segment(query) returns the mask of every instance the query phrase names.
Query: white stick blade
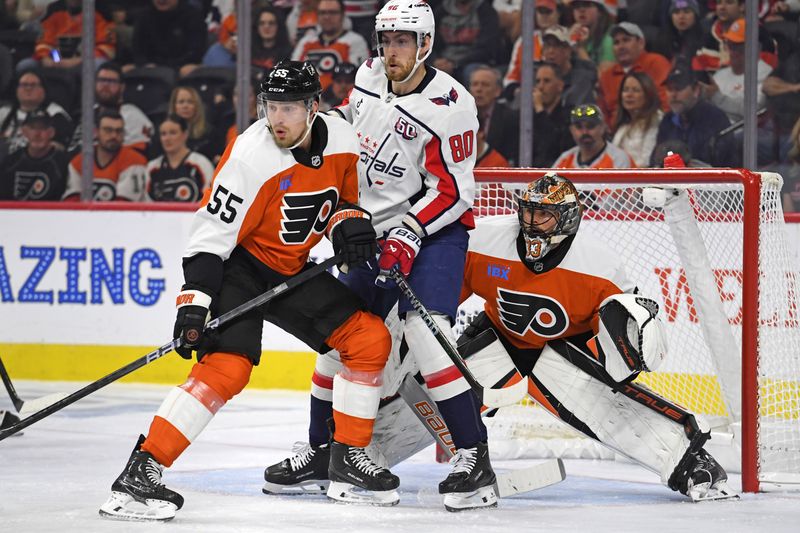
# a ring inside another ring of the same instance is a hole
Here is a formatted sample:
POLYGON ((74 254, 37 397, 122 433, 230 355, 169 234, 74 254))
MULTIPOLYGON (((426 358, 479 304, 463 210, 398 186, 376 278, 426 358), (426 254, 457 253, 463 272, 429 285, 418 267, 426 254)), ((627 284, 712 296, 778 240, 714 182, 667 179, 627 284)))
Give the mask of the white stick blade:
POLYGON ((564 480, 566 476, 564 465, 561 459, 552 459, 532 466, 527 468, 504 473, 497 476, 496 488, 498 494, 501 498, 539 489, 556 484, 564 480))
POLYGON ((483 388, 483 404, 488 407, 503 407, 513 405, 521 401, 527 395, 527 380, 522 378, 518 373, 519 380, 512 385, 499 389, 483 388))
POLYGON ((54 393, 38 398, 25 401, 19 413, 20 417, 24 419, 30 415, 39 411, 67 397, 69 393, 54 393))

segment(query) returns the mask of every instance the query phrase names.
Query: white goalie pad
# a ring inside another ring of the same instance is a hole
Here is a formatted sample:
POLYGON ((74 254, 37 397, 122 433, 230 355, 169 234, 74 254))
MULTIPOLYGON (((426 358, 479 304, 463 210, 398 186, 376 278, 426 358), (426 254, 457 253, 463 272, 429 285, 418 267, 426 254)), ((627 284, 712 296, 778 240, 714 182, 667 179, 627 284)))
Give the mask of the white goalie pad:
MULTIPOLYGON (((583 422, 597 437, 600 443, 660 475, 664 485, 689 446, 689 442, 682 425, 620 393, 615 393, 609 386, 590 376, 567 360, 547 345, 543 350, 532 372, 534 378, 577 420, 583 422)), ((696 417, 698 423, 704 426, 703 421, 696 417)))
POLYGON ((599 332, 593 339, 597 358, 615 382, 622 382, 642 371, 649 372, 658 369, 666 356, 667 346, 663 325, 657 316, 659 308, 655 301, 638 295, 625 293, 609 296, 600 305, 600 315, 599 332))
POLYGON ((464 359, 469 369, 477 380, 483 384, 498 385, 506 383, 517 371, 509 354, 498 338, 496 332, 491 328, 483 331, 478 335, 458 347, 458 351, 464 359))

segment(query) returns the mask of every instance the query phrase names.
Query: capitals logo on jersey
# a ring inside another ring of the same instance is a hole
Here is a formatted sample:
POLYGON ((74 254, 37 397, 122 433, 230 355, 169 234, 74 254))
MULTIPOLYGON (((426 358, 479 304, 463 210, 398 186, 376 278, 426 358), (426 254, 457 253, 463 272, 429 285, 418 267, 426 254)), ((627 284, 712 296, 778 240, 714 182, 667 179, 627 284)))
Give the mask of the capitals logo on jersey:
POLYGON ((432 102, 438 105, 449 106, 451 102, 456 103, 458 99, 459 95, 455 88, 451 87, 449 93, 439 97, 430 98, 431 102, 432 102))
POLYGON ((544 338, 554 338, 560 336, 569 327, 569 320, 567 312, 559 301, 548 296, 514 291, 498 288, 498 297, 496 301, 501 321, 506 328, 520 336, 524 336, 528 330, 544 338))

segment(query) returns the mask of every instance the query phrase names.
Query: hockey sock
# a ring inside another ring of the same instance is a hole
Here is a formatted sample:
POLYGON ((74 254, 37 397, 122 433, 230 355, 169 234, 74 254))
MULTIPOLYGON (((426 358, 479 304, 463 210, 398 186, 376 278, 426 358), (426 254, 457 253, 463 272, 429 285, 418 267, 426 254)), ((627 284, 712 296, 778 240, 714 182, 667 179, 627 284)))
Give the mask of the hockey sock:
POLYGON ((310 403, 309 443, 313 448, 328 443, 330 439, 330 432, 326 421, 333 417, 333 405, 332 401, 324 401, 312 395, 310 403))
POLYGON ((480 405, 472 390, 467 390, 450 399, 437 401, 436 403, 451 433, 454 445, 458 449, 474 447, 479 442, 486 442, 488 437, 486 428, 480 416, 480 405))

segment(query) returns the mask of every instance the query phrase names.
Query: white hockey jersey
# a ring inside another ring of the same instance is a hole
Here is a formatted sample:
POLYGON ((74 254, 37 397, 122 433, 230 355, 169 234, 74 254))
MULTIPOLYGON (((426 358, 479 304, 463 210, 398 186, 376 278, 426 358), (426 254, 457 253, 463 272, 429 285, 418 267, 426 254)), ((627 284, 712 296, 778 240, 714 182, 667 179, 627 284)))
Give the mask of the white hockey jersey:
POLYGON ((425 78, 414 92, 400 97, 392 93, 380 59, 373 58, 366 61, 357 72, 355 86, 346 100, 338 109, 355 128, 360 144, 360 158, 358 166, 360 199, 359 204, 371 212, 378 236, 403 222, 421 236, 429 235, 458 220, 470 228, 475 226, 471 210, 475 193, 473 170, 475 162, 475 137, 478 126, 476 105, 470 93, 452 77, 428 66, 425 78))
POLYGON ((461 298, 462 302, 473 293, 485 299, 484 309, 491 321, 512 344, 523 349, 542 348, 548 340, 568 337, 591 330, 597 334, 600 304, 606 297, 623 292, 634 292, 635 286, 628 280, 622 261, 611 249, 601 245, 587 232, 579 231, 560 263, 550 270, 535 274, 522 262, 517 246, 519 223, 516 215, 504 215, 479 219, 475 229, 471 232, 461 298))

